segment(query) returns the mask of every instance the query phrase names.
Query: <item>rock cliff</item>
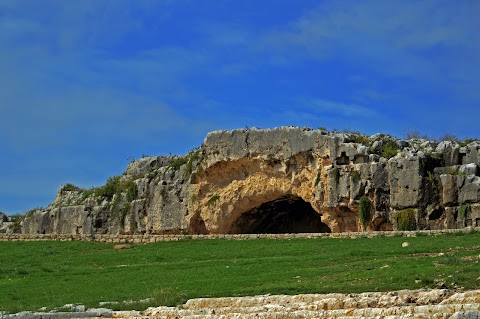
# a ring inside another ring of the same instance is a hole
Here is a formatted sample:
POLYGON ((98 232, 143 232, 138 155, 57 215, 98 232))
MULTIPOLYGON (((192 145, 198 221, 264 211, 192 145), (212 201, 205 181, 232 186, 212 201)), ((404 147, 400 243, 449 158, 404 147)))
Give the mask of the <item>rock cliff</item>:
POLYGON ((293 127, 282 127, 273 129, 250 129, 210 132, 202 145, 185 156, 169 156, 147 157, 131 162, 123 175, 110 178, 104 186, 85 190, 70 184, 61 187, 54 202, 45 209, 31 211, 20 221, 15 223, 9 230, 28 234, 45 233, 70 234, 144 233, 159 234, 200 233, 280 233, 303 232, 344 232, 363 230, 394 230, 461 228, 480 225, 480 141, 445 141, 438 143, 422 139, 399 140, 391 136, 380 134, 367 136, 357 133, 342 133, 293 127))

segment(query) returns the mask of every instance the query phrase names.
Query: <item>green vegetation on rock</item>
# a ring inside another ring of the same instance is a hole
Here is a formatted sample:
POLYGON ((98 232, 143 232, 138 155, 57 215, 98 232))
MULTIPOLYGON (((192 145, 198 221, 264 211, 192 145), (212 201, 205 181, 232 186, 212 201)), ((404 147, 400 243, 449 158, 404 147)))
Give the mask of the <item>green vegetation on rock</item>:
POLYGON ((200 148, 197 149, 189 153, 188 158, 186 169, 184 174, 184 178, 187 178, 192 174, 193 170, 193 165, 197 162, 202 160, 202 153, 200 148))
POLYGON ((194 164, 202 161, 202 156, 203 156, 201 147, 199 147, 191 151, 186 155, 184 156, 180 156, 173 160, 168 166, 168 167, 173 169, 173 174, 177 171, 184 165, 186 165, 186 166, 183 177, 186 179, 187 178, 192 174, 194 164))
POLYGON ((215 194, 216 195, 214 195, 207 201, 207 205, 210 206, 215 204, 220 198, 220 196, 215 194))
POLYGON ((396 213, 395 218, 397 225, 397 230, 404 231, 412 231, 417 229, 417 225, 416 221, 415 210, 411 208, 401 210, 396 213))
POLYGON ((367 226, 371 219, 371 203, 370 199, 366 196, 362 196, 359 201, 359 215, 360 223, 364 229, 362 230, 366 230, 367 226))
POLYGON ((318 186, 319 182, 320 184, 321 178, 321 172, 319 172, 321 171, 317 172, 317 174, 314 184, 315 187, 318 186))
POLYGON ((458 176, 466 176, 466 173, 464 172, 462 172, 458 169, 454 167, 449 167, 447 173, 451 175, 458 176))
POLYGON ((83 199, 87 198, 93 195, 97 197, 104 197, 110 200, 112 199, 114 195, 118 195, 124 192, 128 193, 127 194, 127 200, 131 201, 137 198, 138 193, 136 185, 133 180, 122 180, 120 176, 112 176, 114 177, 109 177, 105 185, 89 189, 83 191, 83 199))
POLYGON ((379 151, 379 155, 385 158, 389 159, 395 156, 400 150, 400 149, 396 141, 388 139, 384 140, 380 147, 379 151))
POLYGON ((63 191, 81 191, 81 188, 78 187, 73 184, 69 183, 68 183, 64 185, 63 185, 61 189, 63 191))
POLYGON ((359 182, 361 179, 361 173, 359 171, 353 170, 350 174, 352 182, 355 184, 359 182))
POLYGON ((185 165, 188 161, 188 157, 186 156, 180 156, 171 162, 168 166, 169 167, 173 169, 174 171, 178 171, 182 165, 185 165))
POLYGON ((138 190, 137 186, 135 182, 131 180, 125 182, 126 194, 126 199, 129 203, 130 202, 134 200, 137 199, 138 195, 138 190))
POLYGON ((368 147, 370 147, 372 143, 371 139, 370 137, 359 132, 352 132, 352 135, 350 135, 350 140, 354 143, 356 143, 364 145, 368 147))
POLYGON ((469 204, 464 204, 458 208, 458 220, 462 221, 466 218, 467 214, 471 212, 471 205, 469 204))

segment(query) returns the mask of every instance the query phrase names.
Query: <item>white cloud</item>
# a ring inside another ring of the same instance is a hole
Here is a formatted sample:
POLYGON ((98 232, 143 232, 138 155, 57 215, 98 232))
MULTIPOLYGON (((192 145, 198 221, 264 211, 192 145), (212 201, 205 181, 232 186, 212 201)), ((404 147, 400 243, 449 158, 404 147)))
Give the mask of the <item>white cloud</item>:
MULTIPOLYGON (((98 46, 102 47, 114 44, 123 40, 126 35, 138 32, 142 32, 146 29, 154 26, 169 18, 173 1, 104 0, 100 1, 93 0, 71 1, 67 3, 62 0, 48 0, 44 1, 26 0, 20 2, 13 0, 4 0, 0 5, 0 11, 5 14, 1 17, 0 25, 6 22, 13 28, 0 30, 0 37, 7 33, 15 41, 17 35, 25 35, 25 31, 28 31, 29 41, 46 43, 58 50, 80 50, 87 47, 98 46)), ((188 1, 177 0, 174 5, 179 6, 188 1)))
POLYGON ((312 111, 317 114, 322 114, 337 115, 343 117, 375 117, 379 115, 376 111, 370 108, 357 104, 341 102, 329 100, 312 98, 313 99, 301 99, 303 105, 312 111))
POLYGON ((266 34, 262 41, 267 50, 280 52, 291 58, 304 59, 308 57, 321 60, 341 59, 363 65, 367 68, 382 72, 386 75, 427 77, 436 78, 441 74, 438 69, 438 64, 443 64, 453 75, 458 67, 468 62, 480 63, 479 51, 480 41, 471 41, 477 37, 474 33, 480 29, 480 20, 478 14, 480 10, 480 3, 473 1, 458 2, 429 0, 425 1, 385 1, 381 0, 347 1, 325 1, 309 12, 286 27, 266 34), (471 58, 464 61, 450 61, 451 53, 460 58, 471 58))

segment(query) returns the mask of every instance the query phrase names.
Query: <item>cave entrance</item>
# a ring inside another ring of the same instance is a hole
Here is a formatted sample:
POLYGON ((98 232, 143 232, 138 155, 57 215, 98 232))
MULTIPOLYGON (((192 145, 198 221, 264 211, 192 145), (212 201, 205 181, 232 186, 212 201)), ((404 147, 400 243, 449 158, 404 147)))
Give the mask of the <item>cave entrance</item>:
POLYGON ((297 196, 288 195, 262 204, 244 213, 232 224, 231 233, 249 234, 261 234, 270 233, 274 234, 285 233, 330 233, 331 231, 327 225, 321 221, 321 215, 316 212, 309 203, 297 196))

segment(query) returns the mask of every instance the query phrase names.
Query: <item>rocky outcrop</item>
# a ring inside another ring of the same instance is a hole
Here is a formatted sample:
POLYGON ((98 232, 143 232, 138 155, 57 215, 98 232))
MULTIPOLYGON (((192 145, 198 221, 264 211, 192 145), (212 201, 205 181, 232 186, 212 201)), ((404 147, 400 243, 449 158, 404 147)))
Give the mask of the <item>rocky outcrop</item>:
POLYGON ((455 292, 443 289, 436 289, 432 290, 407 290, 388 292, 374 292, 355 294, 342 294, 338 293, 326 294, 314 294, 290 296, 286 295, 268 295, 249 297, 201 298, 188 300, 184 305, 177 307, 164 307, 150 308, 143 312, 133 311, 122 311, 112 312, 111 317, 107 314, 102 318, 209 318, 213 319, 218 318, 228 319, 241 318, 390 318, 422 318, 426 319, 437 318, 477 318, 480 314, 480 291, 455 292))
POLYGON ((404 141, 382 134, 367 136, 356 133, 338 133, 292 127, 282 127, 268 130, 252 129, 210 132, 202 145, 185 156, 147 157, 131 162, 122 176, 109 179, 105 186, 87 191, 68 184, 60 189, 56 199, 48 208, 30 212, 20 224, 21 232, 31 234, 40 233, 91 234, 167 234, 329 232, 349 232, 363 230, 401 230, 461 228, 480 225, 480 141, 465 143, 446 141, 440 143, 419 139, 404 141), (368 211, 361 211, 359 201, 363 196, 370 203, 368 211))
POLYGON ((87 309, 81 305, 67 305, 61 308, 70 308, 72 312, 63 312, 4 314, 0 313, 0 318, 10 319, 73 318, 143 318, 163 318, 167 319, 186 318, 194 319, 207 318, 215 319, 260 318, 270 319, 279 318, 407 318, 427 319, 436 318, 466 319, 471 318, 478 318, 480 314, 480 291, 453 291, 445 289, 435 289, 431 290, 406 290, 387 292, 371 292, 355 294, 343 294, 339 293, 323 294, 281 295, 266 295, 243 297, 204 298, 190 299, 184 304, 177 307, 156 307, 149 308, 144 311, 114 311, 107 309, 87 309))

